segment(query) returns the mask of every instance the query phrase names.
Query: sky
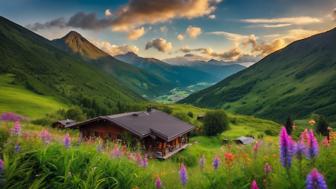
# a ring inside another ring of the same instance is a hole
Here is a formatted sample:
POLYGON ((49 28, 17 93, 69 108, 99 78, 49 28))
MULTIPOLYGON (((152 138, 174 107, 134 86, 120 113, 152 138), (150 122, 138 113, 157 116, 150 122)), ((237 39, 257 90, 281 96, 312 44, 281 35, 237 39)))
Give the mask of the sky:
POLYGON ((235 62, 254 62, 294 41, 334 28, 336 24, 336 0, 330 0, 131 0, 127 1, 113 0, 0 0, 0 15, 9 19, 49 39, 59 38, 72 30, 77 31, 97 46, 113 56, 130 52, 134 52, 143 57, 152 57, 169 61, 209 60, 214 59, 235 62))

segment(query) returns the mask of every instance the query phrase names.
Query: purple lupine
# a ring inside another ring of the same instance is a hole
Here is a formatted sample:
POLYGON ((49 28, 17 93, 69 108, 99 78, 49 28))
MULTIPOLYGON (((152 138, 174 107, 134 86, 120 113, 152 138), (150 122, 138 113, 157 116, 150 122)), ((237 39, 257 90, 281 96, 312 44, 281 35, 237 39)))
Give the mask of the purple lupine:
POLYGON ((4 169, 4 162, 1 158, 0 160, 0 171, 1 173, 4 169))
POLYGON ((11 129, 11 134, 14 136, 19 136, 21 133, 21 125, 19 121, 15 121, 14 125, 11 129))
POLYGON ((51 141, 51 136, 48 131, 47 129, 43 129, 40 133, 40 137, 41 139, 45 144, 49 144, 51 141))
POLYGON ((326 189, 328 188, 323 176, 318 172, 316 168, 315 168, 307 175, 306 182, 306 189, 326 189))
POLYGON ((315 139, 314 133, 311 129, 309 132, 308 130, 308 139, 307 144, 306 155, 308 159, 312 159, 316 157, 318 155, 319 149, 318 143, 316 137, 315 139))
POLYGON ((291 164, 292 156, 292 149, 293 151, 292 143, 293 143, 291 139, 288 135, 285 127, 282 127, 280 134, 279 140, 280 148, 280 160, 284 168, 290 168, 291 164))
POLYGON ((215 170, 217 170, 219 166, 220 162, 220 160, 218 156, 216 156, 213 161, 213 166, 215 170))
POLYGON ((155 185, 156 189, 161 189, 162 188, 162 184, 161 180, 159 176, 157 176, 155 180, 155 185))
POLYGON ((141 166, 145 168, 148 167, 148 157, 147 159, 146 154, 142 159, 142 161, 141 166))
POLYGON ((6 113, 2 113, 0 116, 0 120, 5 121, 11 121, 16 122, 14 121, 19 121, 23 120, 23 117, 22 116, 12 112, 4 112, 6 113))
POLYGON ((184 164, 182 163, 180 167, 179 173, 181 182, 181 183, 184 187, 187 183, 188 179, 187 170, 184 164))
POLYGON ((268 163, 267 162, 264 166, 264 171, 265 175, 269 175, 272 171, 272 166, 268 163))
POLYGON ((16 143, 14 149, 16 153, 20 152, 21 148, 20 144, 18 143, 16 143))
POLYGON ((251 184, 251 187, 249 188, 254 189, 259 189, 259 188, 256 181, 254 179, 251 184))
POLYGON ((204 169, 205 163, 205 157, 203 154, 199 160, 199 165, 202 171, 204 169))
POLYGON ((67 132, 64 138, 64 142, 63 140, 64 144, 64 146, 67 148, 69 148, 71 144, 71 139, 68 133, 67 132))
POLYGON ((298 160, 302 160, 303 156, 304 156, 306 151, 306 147, 303 141, 301 140, 297 142, 294 145, 294 153, 292 154, 296 154, 295 155, 298 160))

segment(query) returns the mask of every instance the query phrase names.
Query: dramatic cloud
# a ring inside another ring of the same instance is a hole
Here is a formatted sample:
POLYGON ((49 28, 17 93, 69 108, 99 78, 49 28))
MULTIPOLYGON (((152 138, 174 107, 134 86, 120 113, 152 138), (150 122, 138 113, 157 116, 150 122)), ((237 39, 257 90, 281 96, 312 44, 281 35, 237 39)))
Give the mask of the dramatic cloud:
POLYGON ((216 15, 209 15, 208 18, 211 19, 215 19, 216 17, 216 15))
POLYGON ((106 9, 104 15, 105 13, 105 16, 109 17, 107 16, 112 16, 112 14, 110 10, 111 9, 106 9))
POLYGON ((154 39, 151 41, 147 42, 146 46, 145 47, 146 50, 152 48, 154 48, 161 52, 169 52, 172 48, 172 43, 162 38, 157 38, 159 39, 154 39))
POLYGON ((335 22, 336 20, 336 8, 335 8, 332 13, 332 17, 335 22))
MULTIPOLYGON (((243 19, 240 21, 247 23, 256 24, 274 24, 280 26, 277 24, 287 24, 287 26, 290 25, 305 25, 310 24, 319 23, 322 21, 318 18, 308 17, 287 17, 285 18, 265 18, 247 19, 243 19)), ((269 26, 271 25, 267 25, 269 26)))
POLYGON ((188 28, 186 30, 186 34, 187 34, 192 38, 196 38, 202 33, 202 29, 200 27, 188 26, 188 28))
POLYGON ((128 4, 120 9, 115 20, 114 21, 113 26, 114 30, 122 31, 127 30, 134 27, 145 24, 152 24, 169 21, 170 20, 180 18, 185 18, 190 19, 194 18, 208 15, 212 13, 216 9, 216 5, 221 1, 217 0, 159 0, 155 1, 143 0, 130 0, 128 4))
POLYGON ((217 52, 215 52, 210 48, 193 48, 193 49, 186 47, 179 49, 179 51, 184 53, 189 54, 197 52, 201 54, 206 58, 210 59, 215 58, 222 60, 229 61, 237 60, 239 57, 243 55, 241 50, 238 48, 234 48, 227 51, 221 53, 217 52))
POLYGON ((268 24, 262 25, 262 27, 267 28, 278 28, 291 26, 291 24, 285 24, 287 23, 283 24, 268 24))
POLYGON ((53 20, 52 20, 48 22, 42 23, 36 23, 28 25, 27 27, 30 28, 30 29, 35 31, 54 27, 63 28, 67 27, 67 24, 64 18, 58 18, 53 20))
POLYGON ((251 54, 255 56, 265 56, 288 45, 290 43, 294 41, 308 37, 317 33, 319 33, 319 31, 312 30, 294 29, 293 29, 282 35, 278 34, 270 36, 267 37, 269 42, 267 43, 262 40, 258 39, 258 37, 253 34, 249 35, 244 35, 233 33, 226 32, 222 31, 210 32, 207 34, 211 34, 225 37, 227 39, 233 42, 235 48, 242 48, 246 50, 244 51, 250 51, 250 55, 251 54), (270 38, 274 38, 273 40, 270 38))
POLYGON ((178 34, 177 37, 177 39, 181 41, 184 40, 184 35, 182 34, 178 34))
POLYGON ((139 50, 139 48, 135 46, 131 45, 122 45, 120 46, 112 44, 106 41, 95 41, 92 43, 102 50, 111 55, 114 56, 122 54, 127 54, 125 53, 132 52, 137 53, 139 50))
POLYGON ((131 40, 136 40, 143 36, 145 34, 145 30, 144 27, 140 27, 142 28, 138 28, 133 30, 128 33, 128 39, 131 40))

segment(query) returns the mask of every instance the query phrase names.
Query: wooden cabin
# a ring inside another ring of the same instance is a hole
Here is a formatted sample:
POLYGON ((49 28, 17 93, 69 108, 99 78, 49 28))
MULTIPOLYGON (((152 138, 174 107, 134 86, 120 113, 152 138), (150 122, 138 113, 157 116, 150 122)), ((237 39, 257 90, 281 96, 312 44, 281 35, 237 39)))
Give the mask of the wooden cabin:
POLYGON ((67 128, 77 123, 76 122, 76 121, 69 119, 65 119, 67 120, 60 120, 53 123, 52 126, 54 128, 58 128, 62 129, 67 128))
POLYGON ((161 159, 166 159, 188 146, 190 132, 195 128, 193 126, 166 113, 155 109, 148 109, 147 111, 137 112, 131 112, 113 115, 104 116, 100 116, 71 126, 71 128, 79 128, 81 139, 87 140, 91 138, 101 138, 105 140, 119 141, 126 140, 131 140, 141 144, 146 152, 151 154, 161 159), (129 137, 122 137, 126 135, 129 137))

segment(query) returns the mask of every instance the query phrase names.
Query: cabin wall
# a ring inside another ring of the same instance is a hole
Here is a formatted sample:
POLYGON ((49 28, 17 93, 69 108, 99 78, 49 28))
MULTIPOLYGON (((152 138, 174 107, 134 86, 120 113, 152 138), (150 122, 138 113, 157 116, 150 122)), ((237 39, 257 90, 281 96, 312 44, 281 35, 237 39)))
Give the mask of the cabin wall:
POLYGON ((130 132, 115 124, 107 121, 99 121, 95 122, 89 123, 87 125, 80 127, 80 129, 81 137, 84 139, 96 138, 100 137, 101 139, 108 140, 114 140, 121 139, 124 134, 125 136, 125 133, 130 133, 128 134, 132 135, 130 132))

